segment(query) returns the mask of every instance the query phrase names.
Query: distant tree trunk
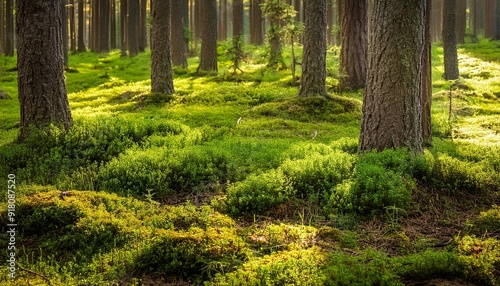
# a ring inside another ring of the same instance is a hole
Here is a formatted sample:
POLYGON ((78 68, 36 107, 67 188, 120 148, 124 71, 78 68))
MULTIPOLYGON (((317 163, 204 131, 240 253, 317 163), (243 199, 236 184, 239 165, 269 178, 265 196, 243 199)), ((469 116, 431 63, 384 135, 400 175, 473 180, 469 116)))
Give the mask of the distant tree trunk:
POLYGON ((69 24, 70 44, 70 51, 75 53, 76 49, 76 32, 75 13, 75 5, 74 0, 69 0, 68 10, 69 12, 69 24))
POLYGON ((340 16, 341 14, 342 40, 340 57, 341 59, 341 70, 346 73, 340 80, 340 88, 343 90, 355 90, 365 86, 366 72, 367 33, 368 13, 368 0, 342 0, 340 16))
POLYGON ((201 57, 199 66, 197 71, 213 71, 217 72, 218 69, 217 64, 217 9, 216 0, 204 0, 202 8, 203 8, 202 21, 203 21, 202 28, 202 38, 201 57))
POLYGON ((431 114, 432 92, 432 71, 431 54, 432 42, 431 31, 432 9, 432 4, 433 0, 426 0, 425 17, 424 43, 422 57, 422 104, 421 102, 422 110, 422 134, 423 144, 429 147, 432 143, 432 129, 431 114))
POLYGON ((335 16, 334 9, 334 5, 333 1, 327 1, 327 45, 332 45, 336 42, 335 41, 333 34, 334 28, 334 21, 336 14, 335 16))
POLYGON ((233 12, 232 16, 233 24, 233 28, 232 37, 234 38, 238 36, 242 36, 243 34, 243 27, 244 11, 243 0, 233 0, 233 12))
POLYGON ((62 47, 61 6, 60 0, 47 1, 43 0, 16 0, 16 17, 17 21, 16 30, 17 34, 18 68, 18 86, 21 115, 21 127, 19 140, 23 141, 28 134, 30 124, 42 128, 52 123, 61 127, 68 129, 72 124, 65 84, 64 73, 64 63, 62 47))
POLYGON ((260 6, 261 0, 251 0, 250 5, 250 43, 257 45, 262 45, 264 42, 262 22, 263 21, 262 16, 262 11, 260 6))
POLYGON ((138 46, 139 52, 144 52, 147 46, 147 41, 148 43, 147 36, 147 1, 149 0, 140 0, 140 4, 139 19, 138 26, 139 30, 138 35, 138 46))
POLYGON ((473 25, 473 30, 471 39, 473 43, 478 41, 478 28, 479 24, 478 7, 478 0, 472 0, 472 13, 473 21, 472 19, 473 25))
POLYGON ((327 21, 326 0, 309 0, 305 8, 305 35, 303 52, 302 69, 301 85, 299 93, 299 97, 305 97, 313 95, 327 96, 325 84, 326 80, 326 39, 327 21))
POLYGON ((128 21, 127 30, 127 37, 129 56, 136 56, 139 52, 139 39, 138 35, 139 31, 138 29, 139 17, 139 0, 128 0, 128 16, 127 23, 128 21))
POLYGON ((116 2, 115 0, 111 0, 110 5, 110 49, 115 49, 117 48, 116 39, 117 41, 116 30, 116 2))
POLYGON ((171 43, 172 61, 174 66, 181 66, 185 68, 189 67, 188 66, 187 59, 187 52, 186 43, 184 37, 184 30, 182 8, 182 4, 183 0, 171 0, 171 26, 170 24, 171 32, 171 43))
POLYGON ((441 40, 442 33, 443 7, 443 0, 435 0, 433 4, 433 17, 431 22, 432 24, 431 31, 433 43, 441 40))
POLYGON ((63 54, 63 58, 64 68, 68 67, 68 22, 67 13, 66 0, 60 0, 60 11, 61 19, 62 27, 61 25, 62 32, 62 36, 63 54))
POLYGON ((14 12, 13 1, 15 0, 6 0, 5 5, 6 16, 5 19, 6 23, 5 24, 6 30, 5 35, 5 39, 4 54, 7 56, 13 56, 14 54, 14 12))
POLYGON ((186 51, 189 47, 189 41, 191 40, 187 36, 190 29, 189 7, 189 0, 182 0, 182 18, 185 36, 184 35, 186 51))
POLYGON ((109 34, 110 14, 110 4, 109 0, 99 0, 99 25, 98 29, 99 33, 99 45, 98 52, 109 52, 110 48, 109 47, 109 38, 110 32, 109 34))
POLYGON ((405 147, 417 154, 422 152, 421 112, 422 57, 424 36, 424 23, 425 1, 419 0, 379 0, 373 2, 373 6, 370 8, 368 40, 368 65, 366 85, 362 111, 362 123, 359 146, 361 151, 376 149, 380 151, 384 149, 405 147))
POLYGON ((84 1, 86 0, 77 0, 78 2, 78 34, 77 41, 78 49, 77 47, 78 52, 84 52, 86 51, 85 40, 85 32, 84 34, 85 23, 84 18, 85 20, 84 1))
POLYGON ((4 25, 5 21, 5 13, 4 15, 5 9, 4 0, 0 0, 0 54, 4 54, 5 33, 4 25))
POLYGON ((121 56, 123 57, 127 56, 127 50, 128 44, 127 40, 128 26, 127 16, 128 12, 128 0, 120 0, 120 44, 121 56))
POLYGON ((456 23, 457 43, 464 43, 465 39, 466 24, 467 16, 467 0, 458 0, 456 1, 457 9, 457 18, 456 23))
POLYGON ((443 40, 444 60, 444 78, 447 80, 452 80, 460 78, 459 77, 457 48, 456 25, 456 0, 444 0, 443 13, 443 29, 442 36, 443 40))
POLYGON ((203 25, 203 19, 206 15, 203 15, 203 7, 205 3, 203 3, 207 0, 195 0, 194 11, 194 28, 193 32, 194 40, 194 50, 197 50, 198 44, 199 39, 202 37, 203 25))
POLYGON ((485 6, 484 31, 485 37, 490 38, 494 38, 496 34, 496 14, 496 0, 485 0, 485 6))
POLYGON ((151 47, 151 82, 152 86, 151 91, 167 94, 173 94, 174 90, 170 54, 170 12, 172 0, 153 0, 152 7, 151 47))
POLYGON ((222 41, 227 39, 228 35, 227 29, 228 23, 228 18, 227 13, 228 15, 228 9, 227 0, 219 0, 219 11, 220 19, 218 19, 218 40, 222 41))

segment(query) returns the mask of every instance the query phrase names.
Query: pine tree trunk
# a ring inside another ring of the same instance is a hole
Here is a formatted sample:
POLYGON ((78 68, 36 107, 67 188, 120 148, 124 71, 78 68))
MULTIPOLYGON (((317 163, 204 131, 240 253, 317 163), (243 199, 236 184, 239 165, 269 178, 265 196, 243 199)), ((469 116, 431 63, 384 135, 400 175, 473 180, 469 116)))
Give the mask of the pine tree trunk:
POLYGON ((139 52, 139 35, 138 37, 139 29, 139 3, 140 0, 129 0, 128 3, 127 35, 127 39, 128 45, 129 56, 136 56, 139 52))
POLYGON ((490 38, 494 38, 496 34, 496 9, 496 5, 495 0, 485 0, 485 6, 484 31, 485 37, 490 38))
POLYGON ((5 19, 6 23, 5 24, 6 30, 5 35, 5 39, 4 54, 7 56, 13 56, 14 54, 14 12, 13 1, 15 0, 6 0, 5 5, 6 16, 5 19))
POLYGON ((431 53, 432 43, 431 30, 432 8, 432 0, 426 0, 424 42, 422 57, 422 117, 422 139, 424 145, 429 146, 432 144, 432 129, 431 114, 432 92, 432 72, 431 53))
POLYGON ((84 52, 86 51, 85 40, 85 32, 84 34, 85 23, 84 18, 85 20, 84 1, 86 0, 77 0, 78 2, 78 30, 77 28, 78 34, 77 41, 78 49, 77 47, 78 52, 84 52))
POLYGON ((456 0, 444 0, 443 11, 443 29, 442 33, 444 56, 444 79, 449 80, 454 80, 459 78, 458 62, 457 47, 456 24, 456 16, 457 18, 456 9, 456 0))
POLYGON ((232 16, 233 22, 233 30, 232 34, 233 38, 238 36, 242 36, 243 34, 243 26, 244 11, 243 0, 233 0, 233 12, 232 16))
POLYGON ((109 39, 110 9, 110 4, 109 0, 100 0, 99 3, 99 29, 98 27, 99 35, 99 46, 98 51, 101 52, 109 52, 109 39))
POLYGON ((464 43, 465 39, 466 22, 467 18, 467 11, 466 13, 467 5, 467 0, 458 0, 456 1, 457 5, 457 18, 456 22, 457 26, 456 27, 457 39, 457 43, 464 43))
POLYGON ((305 9, 305 35, 303 51, 302 70, 301 85, 299 93, 299 97, 304 97, 317 95, 322 96, 327 96, 326 87, 326 39, 327 21, 326 0, 309 0, 305 9))
POLYGON ((250 9, 250 23, 251 21, 250 27, 251 31, 250 32, 250 42, 253 44, 258 45, 262 45, 264 42, 262 22, 263 21, 261 8, 260 6, 261 0, 251 0, 250 9))
POLYGON ((4 52, 5 34, 4 26, 5 18, 5 14, 4 0, 0 0, 0 54, 3 54, 4 52))
POLYGON ((174 66, 181 66, 185 68, 188 66, 187 59, 187 52, 186 43, 184 37, 184 30, 182 8, 182 0, 171 0, 171 37, 171 41, 172 61, 174 66))
POLYGON ((152 7, 151 47, 151 82, 152 86, 151 91, 167 94, 173 94, 174 90, 170 54, 170 18, 171 0, 153 0, 152 7))
POLYGON ((120 44, 121 56, 123 57, 127 56, 127 52, 128 44, 127 40, 128 24, 127 18, 128 8, 128 0, 120 0, 120 44))
POLYGON ((422 152, 421 112, 421 92, 422 68, 421 63, 423 50, 425 1, 419 0, 377 0, 370 9, 368 40, 368 64, 366 85, 362 111, 362 123, 359 146, 361 151, 405 147, 417 154, 422 152))
POLYGON ((139 27, 138 42, 139 48, 138 46, 139 52, 144 52, 147 46, 147 41, 148 43, 147 36, 147 1, 149 0, 140 0, 139 22, 138 27, 139 27))
POLYGON ((64 68, 68 67, 68 20, 67 15, 66 0, 60 0, 60 11, 62 27, 62 34, 63 54, 63 58, 64 68))
POLYGON ((342 40, 340 57, 341 59, 341 70, 346 74, 340 78, 340 88, 343 90, 355 90, 365 86, 366 72, 367 33, 368 15, 368 0, 338 0, 342 1, 340 14, 342 23, 342 40))
POLYGON ((16 9, 18 50, 18 86, 21 115, 21 127, 19 141, 24 140, 28 134, 30 124, 42 128, 52 123, 67 129, 73 124, 69 108, 64 76, 64 63, 62 45, 62 36, 60 0, 47 1, 43 0, 16 0, 16 9))
POLYGON ((70 51, 75 53, 76 49, 76 31, 75 12, 75 5, 74 0, 69 0, 68 10, 69 12, 69 21, 70 41, 70 51))
POLYGON ((202 8, 203 13, 202 20, 203 21, 202 28, 202 38, 201 57, 199 66, 197 71, 210 71, 217 72, 218 69, 217 64, 217 9, 216 0, 204 0, 202 8))
POLYGON ((441 40, 442 35, 443 5, 443 0, 435 0, 433 4, 432 22, 431 20, 432 26, 431 31, 433 42, 436 42, 441 40))
POLYGON ((110 5, 110 49, 112 49, 112 50, 117 48, 117 44, 116 27, 116 2, 115 0, 111 0, 110 5))

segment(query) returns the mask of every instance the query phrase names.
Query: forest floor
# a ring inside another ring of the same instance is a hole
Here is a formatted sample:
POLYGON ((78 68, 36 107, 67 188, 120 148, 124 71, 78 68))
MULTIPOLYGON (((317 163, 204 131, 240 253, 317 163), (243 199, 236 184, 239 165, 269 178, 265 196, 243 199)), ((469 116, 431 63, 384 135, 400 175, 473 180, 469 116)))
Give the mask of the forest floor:
MULTIPOLYGON (((500 285, 500 92, 500 43, 482 39, 479 43, 461 45, 459 51, 460 81, 452 82, 443 80, 442 46, 433 46, 433 142, 421 156, 414 156, 405 150, 389 150, 378 153, 358 154, 358 146, 363 90, 338 93, 339 48, 329 48, 327 87, 332 98, 297 99, 298 85, 288 70, 266 69, 267 50, 246 45, 247 59, 236 74, 231 69, 230 42, 219 43, 219 74, 201 76, 194 74, 199 58, 189 58, 189 69, 174 68, 175 95, 151 94, 149 52, 130 58, 121 58, 118 50, 106 54, 82 53, 69 55, 69 68, 66 72, 68 96, 75 126, 66 134, 55 129, 36 131, 22 144, 15 143, 19 130, 16 58, 0 57, 0 185, 8 186, 8 174, 16 175, 16 214, 20 226, 16 236, 16 279, 10 279, 7 266, 0 269, 0 284, 5 285, 500 285)), ((0 199, 2 262, 8 259, 7 196, 0 199)), ((287 47, 284 58, 290 63, 290 51, 287 47)))

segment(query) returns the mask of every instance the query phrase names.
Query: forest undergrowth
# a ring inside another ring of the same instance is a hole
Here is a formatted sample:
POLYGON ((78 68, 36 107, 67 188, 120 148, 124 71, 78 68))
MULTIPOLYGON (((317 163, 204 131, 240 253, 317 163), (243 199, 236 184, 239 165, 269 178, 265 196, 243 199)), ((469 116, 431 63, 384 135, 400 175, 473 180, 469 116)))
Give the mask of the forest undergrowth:
MULTIPOLYGON (((433 46, 433 143, 418 157, 404 150, 388 150, 378 153, 357 153, 363 90, 338 93, 338 47, 328 50, 327 88, 331 98, 297 98, 298 84, 289 71, 265 68, 265 48, 245 46, 249 56, 237 74, 233 73, 227 43, 219 44, 219 75, 196 76, 197 57, 189 58, 189 69, 174 68, 175 95, 151 94, 149 52, 130 58, 121 58, 119 50, 105 54, 85 53, 71 54, 66 74, 68 94, 74 125, 67 134, 56 129, 36 130, 21 144, 14 143, 19 131, 19 109, 15 58, 0 57, 0 94, 7 94, 0 101, 0 185, 7 186, 7 174, 15 174, 19 231, 16 242, 18 270, 16 280, 7 279, 8 267, 0 268, 0 284, 8 285, 500 285, 500 48, 500 43, 481 39, 480 44, 464 44, 459 49, 460 81, 450 82, 442 79, 442 46, 433 46)), ((7 261, 7 196, 2 196, 0 208, 2 261, 7 261)), ((290 62, 290 49, 285 49, 285 59, 290 62)))

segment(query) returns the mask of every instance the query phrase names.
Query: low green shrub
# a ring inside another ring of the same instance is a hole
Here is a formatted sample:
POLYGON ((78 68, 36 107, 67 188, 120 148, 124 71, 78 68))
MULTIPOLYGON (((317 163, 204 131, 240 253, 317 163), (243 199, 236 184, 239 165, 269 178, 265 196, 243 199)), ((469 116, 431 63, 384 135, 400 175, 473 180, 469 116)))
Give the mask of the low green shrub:
POLYGON ((481 239, 471 236, 466 236, 457 239, 458 247, 459 259, 462 265, 462 272, 471 280, 482 285, 500 285, 500 279, 498 273, 500 273, 500 240, 492 238, 481 239))
POLYGON ((306 248, 314 245, 318 235, 318 231, 315 227, 302 225, 278 224, 269 224, 264 226, 258 225, 254 225, 248 229, 248 232, 245 232, 247 238, 246 240, 259 251, 265 253, 270 253, 282 250, 290 250, 300 248, 306 248))
POLYGON ((496 232, 500 231, 500 207, 495 205, 490 209, 486 211, 480 213, 480 214, 476 219, 474 222, 474 229, 481 234, 485 233, 486 232, 496 232))
POLYGON ((238 182, 230 185, 227 190, 227 197, 224 208, 229 212, 235 215, 242 214, 250 214, 267 212, 273 207, 288 200, 292 199, 295 193, 291 183, 290 178, 286 177, 280 169, 274 169, 259 175, 252 174, 247 177, 244 181, 238 182))
POLYGON ((268 286, 275 285, 295 285, 300 286, 319 285, 323 285, 324 279, 321 269, 321 265, 325 259, 325 255, 321 249, 313 246, 312 248, 283 251, 248 261, 233 272, 216 274, 215 278, 210 281, 204 283, 205 286, 226 285, 243 285, 252 285, 259 286, 264 285, 268 286))

